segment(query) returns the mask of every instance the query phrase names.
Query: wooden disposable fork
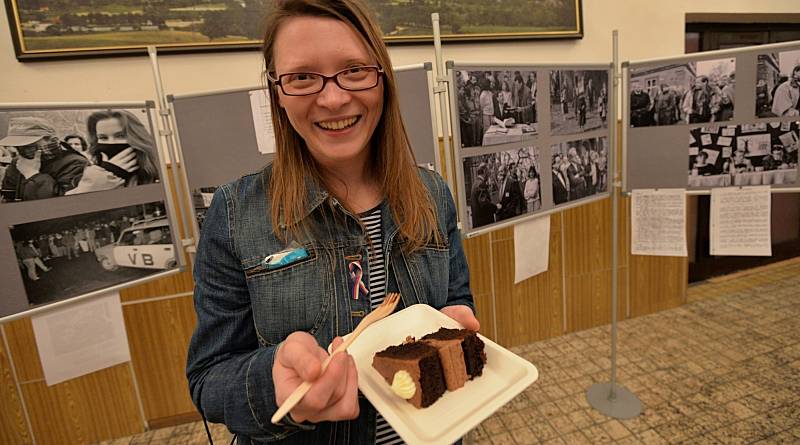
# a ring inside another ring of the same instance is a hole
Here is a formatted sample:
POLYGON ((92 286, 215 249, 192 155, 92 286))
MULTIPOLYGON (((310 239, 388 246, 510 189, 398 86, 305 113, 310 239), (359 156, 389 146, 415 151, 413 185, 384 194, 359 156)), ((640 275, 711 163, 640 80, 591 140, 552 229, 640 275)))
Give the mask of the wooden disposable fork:
MULTIPOLYGON (((343 343, 338 346, 322 364, 322 368, 321 373, 324 373, 334 355, 347 349, 355 340, 368 326, 381 319, 393 313, 400 299, 399 293, 388 293, 381 305, 380 305, 364 317, 354 330, 343 343)), ((292 409, 299 403, 312 386, 312 382, 304 382, 297 387, 283 403, 271 418, 271 422, 275 424, 279 421, 292 409)))

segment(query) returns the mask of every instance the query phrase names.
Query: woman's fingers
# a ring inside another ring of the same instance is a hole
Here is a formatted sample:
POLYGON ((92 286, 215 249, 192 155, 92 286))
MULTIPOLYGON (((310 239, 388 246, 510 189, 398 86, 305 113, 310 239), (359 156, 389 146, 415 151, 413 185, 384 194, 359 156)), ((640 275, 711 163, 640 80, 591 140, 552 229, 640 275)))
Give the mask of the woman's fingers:
MULTIPOLYGON (((111 163, 127 171, 131 172, 136 170, 139 168, 138 163, 136 157, 136 152, 132 147, 128 147, 115 155, 111 158, 106 161, 111 163)), ((105 153, 101 153, 101 155, 104 159, 107 159, 107 155, 105 153)))
POLYGON ((312 421, 335 420, 347 420, 356 418, 359 414, 358 393, 358 380, 357 371, 354 360, 349 354, 343 353, 337 354, 337 362, 343 367, 344 375, 336 382, 337 387, 329 401, 328 405, 324 408, 310 415, 308 419, 312 421))

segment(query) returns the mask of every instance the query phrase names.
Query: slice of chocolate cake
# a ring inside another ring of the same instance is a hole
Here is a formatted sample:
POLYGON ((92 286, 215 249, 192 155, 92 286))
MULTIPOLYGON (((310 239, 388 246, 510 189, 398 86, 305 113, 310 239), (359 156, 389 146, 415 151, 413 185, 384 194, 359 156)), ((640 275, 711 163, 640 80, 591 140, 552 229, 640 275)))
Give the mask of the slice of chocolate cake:
MULTIPOLYGON (((463 362, 470 380, 481 375, 482 375, 486 357, 483 341, 478 337, 476 332, 465 329, 455 329, 441 328, 437 332, 426 335, 420 339, 420 342, 435 342, 438 344, 450 344, 454 341, 460 344, 463 355, 463 362)), ((444 375, 448 374, 447 369, 444 375)))
POLYGON ((386 349, 375 354, 372 365, 393 389, 400 396, 407 399, 411 404, 418 408, 424 408, 430 406, 444 394, 446 387, 444 375, 437 348, 418 341, 395 346, 391 346, 386 349))
POLYGON ((468 378, 463 348, 461 339, 442 339, 427 338, 419 341, 429 344, 437 349, 442 366, 448 390, 453 391, 463 386, 468 378))

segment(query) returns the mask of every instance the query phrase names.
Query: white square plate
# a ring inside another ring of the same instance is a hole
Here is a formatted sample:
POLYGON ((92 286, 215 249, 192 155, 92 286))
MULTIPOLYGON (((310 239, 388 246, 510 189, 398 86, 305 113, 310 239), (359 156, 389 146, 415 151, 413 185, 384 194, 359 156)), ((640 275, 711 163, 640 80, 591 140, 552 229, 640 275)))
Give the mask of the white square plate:
POLYGON ((538 371, 534 365, 479 334, 479 338, 484 342, 487 359, 482 376, 466 382, 465 386, 455 391, 448 391, 432 405, 426 408, 418 409, 394 394, 383 378, 372 366, 373 354, 393 345, 401 344, 408 335, 418 339, 441 328, 462 328, 457 322, 428 305, 417 304, 400 311, 369 326, 349 348, 349 352, 354 358, 358 371, 360 390, 404 440, 410 445, 427 444, 452 444, 538 379, 538 371))

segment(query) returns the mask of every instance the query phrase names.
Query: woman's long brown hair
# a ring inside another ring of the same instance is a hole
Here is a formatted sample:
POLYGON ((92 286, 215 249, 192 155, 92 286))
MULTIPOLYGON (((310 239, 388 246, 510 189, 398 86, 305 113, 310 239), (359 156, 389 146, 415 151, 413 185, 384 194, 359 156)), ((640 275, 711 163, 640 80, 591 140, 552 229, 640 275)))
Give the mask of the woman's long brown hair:
MULTIPOLYGON (((399 233, 404 242, 404 250, 410 252, 433 240, 439 241, 436 213, 431 196, 420 179, 416 162, 401 116, 394 75, 391 69, 391 62, 380 31, 368 8, 359 0, 288 0, 277 2, 267 20, 263 51, 267 73, 275 73, 273 49, 276 36, 283 21, 291 17, 308 16, 332 18, 350 24, 364 40, 371 54, 384 69, 384 109, 371 141, 370 170, 379 181, 382 193, 399 228, 399 233)), ((272 223, 275 233, 282 237, 304 231, 302 220, 307 213, 306 181, 313 180, 324 185, 320 168, 311 155, 304 141, 292 126, 285 111, 279 104, 277 86, 268 81, 276 143, 276 152, 270 184, 272 223), (287 233, 279 233, 279 227, 286 227, 287 233)))

